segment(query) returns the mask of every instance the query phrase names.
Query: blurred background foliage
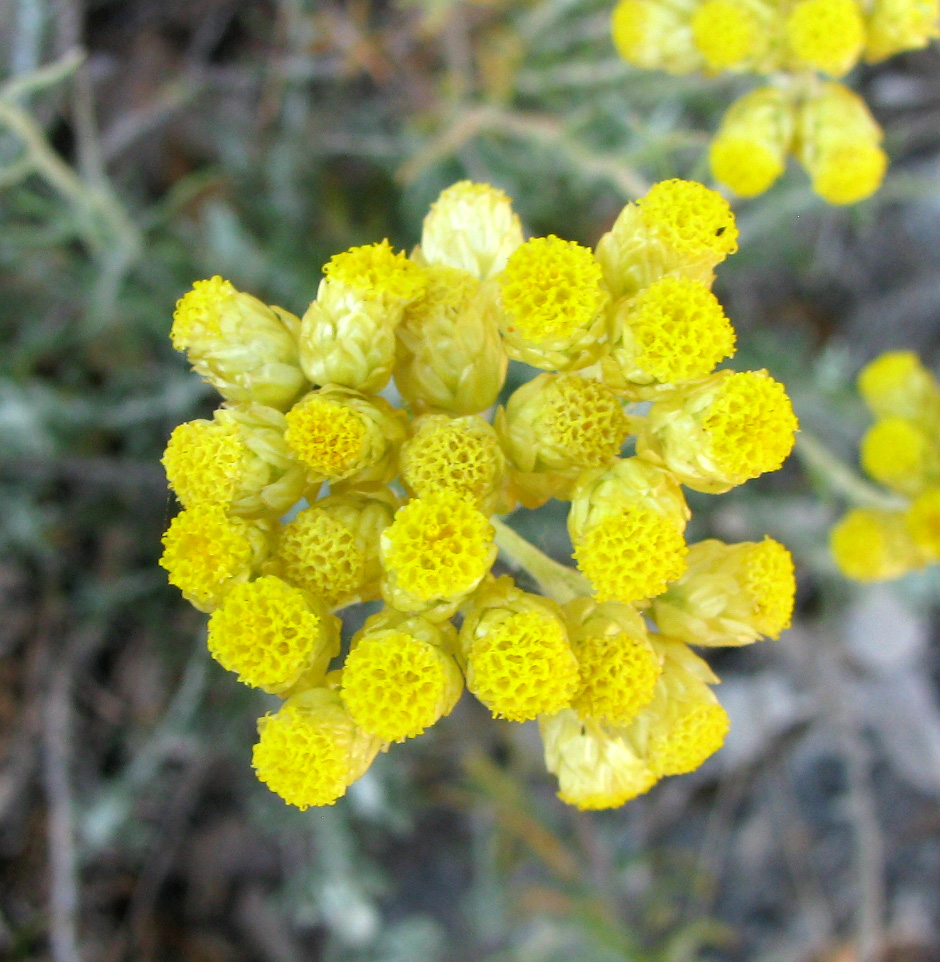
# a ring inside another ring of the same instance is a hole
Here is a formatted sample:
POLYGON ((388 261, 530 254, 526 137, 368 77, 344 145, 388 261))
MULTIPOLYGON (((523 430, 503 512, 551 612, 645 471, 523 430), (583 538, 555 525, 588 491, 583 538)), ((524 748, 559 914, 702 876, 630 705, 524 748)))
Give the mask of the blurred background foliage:
MULTIPOLYGON (((725 106, 746 80, 679 78, 633 71, 616 57, 608 37, 609 2, 597 0, 6 0, 0 11, 0 330, 0 855, 0 958, 14 960, 174 962, 680 962, 696 958, 861 961, 940 959, 940 660, 937 645, 940 580, 930 572, 869 590, 836 578, 825 548, 826 531, 843 504, 829 465, 797 463, 719 499, 697 496, 694 535, 754 540, 767 532, 790 544, 799 562, 799 619, 781 641, 713 658, 734 725, 727 747, 708 765, 615 812, 580 814, 557 802, 532 727, 494 723, 468 699, 431 733, 384 756, 335 808, 297 813, 255 782, 247 762, 264 696, 241 689, 206 657, 203 620, 168 587, 155 561, 172 506, 157 459, 174 424, 210 412, 215 400, 169 347, 172 305, 196 278, 222 273, 239 287, 300 313, 315 294, 320 267, 335 251, 387 237, 403 248, 416 242, 426 207, 442 187, 465 176, 508 189, 529 229, 594 243, 626 201, 665 176, 706 177, 703 150, 725 106)), ((883 191, 856 209, 825 208, 795 170, 771 193, 739 208, 742 251, 721 267, 717 289, 740 333, 737 367, 765 367, 788 384, 806 430, 849 463, 866 420, 850 384, 861 363, 886 347, 913 347, 935 364, 940 343, 940 56, 936 47, 862 71, 855 79, 886 129, 892 168, 883 191)), ((517 519, 520 530, 557 556, 566 553, 561 512, 551 508, 517 519)))

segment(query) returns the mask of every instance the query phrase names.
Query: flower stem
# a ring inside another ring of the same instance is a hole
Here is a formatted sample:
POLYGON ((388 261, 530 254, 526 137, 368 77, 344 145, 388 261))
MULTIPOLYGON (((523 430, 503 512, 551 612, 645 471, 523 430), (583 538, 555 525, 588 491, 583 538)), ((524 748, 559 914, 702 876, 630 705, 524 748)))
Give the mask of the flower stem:
POLYGON ((892 511, 902 510, 908 505, 904 499, 867 482, 851 468, 834 455, 813 435, 805 431, 801 431, 796 440, 796 452, 802 462, 805 469, 818 473, 831 488, 844 496, 855 505, 875 508, 892 511))
POLYGON ((592 595, 593 589, 589 581, 577 571, 550 558, 498 518, 492 517, 491 521, 495 530, 495 542, 505 560, 527 572, 538 584, 545 595, 562 604, 579 597, 592 595))

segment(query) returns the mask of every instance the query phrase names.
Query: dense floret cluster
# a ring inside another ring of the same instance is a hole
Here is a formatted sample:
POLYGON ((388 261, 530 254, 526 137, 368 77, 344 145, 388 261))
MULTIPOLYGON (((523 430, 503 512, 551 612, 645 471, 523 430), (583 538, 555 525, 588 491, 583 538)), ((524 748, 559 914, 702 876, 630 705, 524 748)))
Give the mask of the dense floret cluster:
POLYGON ((779 543, 685 543, 689 510, 681 486, 716 494, 780 466, 793 444, 797 424, 784 388, 765 372, 714 371, 735 349, 735 332, 711 289, 714 268, 738 246, 734 216, 722 197, 698 184, 673 179, 626 207, 594 250, 553 236, 526 240, 508 197, 490 186, 463 182, 443 191, 425 220, 421 243, 408 257, 384 242, 340 253, 326 265, 316 298, 301 318, 261 302, 218 278, 198 282, 176 305, 172 341, 225 400, 212 419, 179 425, 168 442, 163 465, 183 508, 165 533, 162 565, 188 600, 209 614, 209 651, 242 682, 285 699, 280 711, 261 719, 253 760, 258 777, 289 803, 302 807, 334 803, 389 745, 419 735, 449 713, 466 687, 496 718, 540 723, 548 768, 559 778, 561 798, 584 809, 621 805, 665 776, 693 770, 721 746, 729 723, 710 686, 718 680, 689 646, 739 645, 778 635, 790 622, 795 586, 791 556, 779 543), (569 527, 577 570, 547 558, 499 519, 520 506, 534 510, 553 497, 570 502, 569 527), (362 601, 383 602, 342 649, 340 612, 362 601), (499 551, 540 585, 540 595, 490 571, 499 551), (503 390, 510 360, 541 370, 506 397, 503 390))
POLYGON ((861 61, 876 62, 903 51, 922 48, 938 35, 939 0, 621 0, 613 13, 613 40, 621 56, 634 66, 677 74, 749 73, 769 77, 769 83, 744 95, 730 107, 708 152, 714 178, 744 198, 765 192, 785 170, 788 155, 794 156, 808 172, 815 192, 832 204, 852 204, 877 191, 888 164, 881 143, 884 135, 862 99, 838 81, 861 61))
POLYGON ((908 572, 940 561, 940 385, 912 351, 896 351, 881 355, 862 370, 858 378, 859 391, 876 420, 861 441, 861 463, 865 473, 888 490, 877 506, 856 507, 848 512, 831 532, 831 547, 837 565, 844 575, 862 582, 897 578, 908 572))

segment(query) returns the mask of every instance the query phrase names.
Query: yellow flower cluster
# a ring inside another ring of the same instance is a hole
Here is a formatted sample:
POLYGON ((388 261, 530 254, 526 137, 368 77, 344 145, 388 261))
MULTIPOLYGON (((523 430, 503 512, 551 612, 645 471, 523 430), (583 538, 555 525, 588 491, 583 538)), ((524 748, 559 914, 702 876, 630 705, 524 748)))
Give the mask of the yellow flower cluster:
POLYGON ((209 614, 209 650, 240 681, 286 699, 278 712, 261 719, 253 760, 258 777, 289 803, 302 807, 334 803, 388 746, 420 734, 452 711, 465 687, 497 718, 541 724, 548 768, 559 778, 561 798, 584 809, 619 805, 667 775, 690 771, 720 747, 729 723, 710 686, 718 680, 688 645, 739 645, 778 635, 790 622, 795 586, 791 556, 778 543, 685 543, 688 510, 681 486, 716 494, 780 466, 793 444, 796 421, 784 389, 765 372, 714 371, 735 349, 735 332, 711 289, 714 268, 738 246, 734 216, 721 196, 696 183, 672 180, 627 205, 594 250, 553 236, 526 239, 507 196, 486 184, 459 183, 441 193, 425 220, 420 245, 407 257, 384 242, 339 253, 326 265, 316 298, 301 318, 262 303, 218 278, 198 282, 177 304, 171 338, 225 400, 212 418, 178 426, 163 456, 167 476, 183 507, 165 534, 162 566, 191 603, 209 614), (519 506, 536 509, 552 498, 570 501, 569 526, 578 571, 546 558, 498 518, 519 506), (499 550, 529 572, 544 592, 538 595, 490 572, 499 550), (343 648, 339 612, 358 602, 383 602, 343 648), (511 360, 541 369, 498 404, 511 360), (636 452, 622 456, 631 435, 636 452))
POLYGON ((742 197, 753 197, 766 191, 783 173, 789 155, 793 155, 809 173, 813 190, 831 204, 852 204, 876 192, 885 174, 887 158, 880 145, 884 135, 862 99, 833 78, 841 78, 862 60, 875 63, 902 51, 922 48, 939 34, 940 0, 620 0, 612 16, 613 43, 624 59, 634 66, 677 74, 733 72, 768 76, 770 83, 743 95, 728 111, 708 153, 714 178, 742 197))
POLYGON ((838 568, 850 578, 863 582, 896 578, 921 567, 940 561, 940 385, 912 351, 897 351, 884 354, 863 368, 858 380, 859 391, 876 420, 861 441, 861 465, 868 475, 892 493, 884 498, 885 506, 856 508, 848 512, 831 532, 831 547, 838 568))

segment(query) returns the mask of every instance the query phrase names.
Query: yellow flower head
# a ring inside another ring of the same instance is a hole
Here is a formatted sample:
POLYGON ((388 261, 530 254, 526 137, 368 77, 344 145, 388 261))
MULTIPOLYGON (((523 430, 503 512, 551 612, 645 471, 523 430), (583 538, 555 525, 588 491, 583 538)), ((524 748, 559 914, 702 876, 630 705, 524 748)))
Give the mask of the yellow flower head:
POLYGON ((235 585, 209 619, 208 646, 213 657, 227 670, 235 672, 244 684, 275 694, 282 694, 296 687, 301 680, 307 687, 322 683, 330 660, 339 653, 339 621, 324 611, 315 609, 301 591, 272 576, 265 576, 251 582, 235 585))
POLYGON ((505 266, 507 259, 524 240, 519 217, 513 212, 511 199, 501 190, 486 184, 461 181, 442 191, 425 218, 420 248, 420 259, 430 265, 441 265, 467 272, 479 280, 485 280, 498 274, 505 266))
POLYGON ((298 363, 297 333, 300 319, 280 308, 268 306, 250 295, 237 291, 230 282, 217 276, 197 283, 177 302, 171 333, 171 341, 177 350, 186 351, 188 359, 198 374, 215 387, 224 398, 237 403, 256 402, 283 410, 303 391, 306 382, 298 363))
POLYGON ((934 487, 926 490, 913 501, 905 516, 907 528, 913 540, 925 557, 932 562, 940 561, 940 488, 934 487))
POLYGON ((763 46, 761 26, 747 6, 734 0, 706 0, 697 7, 691 21, 692 33, 696 47, 701 53, 709 70, 715 72, 732 69, 741 66, 761 51, 763 46))
POLYGON ((162 460, 170 486, 184 507, 196 504, 215 504, 227 506, 233 498, 250 453, 242 440, 236 424, 202 420, 182 423, 173 430, 162 460))
POLYGON ((537 507, 551 497, 569 498, 573 487, 583 470, 607 464, 619 454, 629 432, 629 423, 618 397, 603 383, 586 379, 576 374, 542 374, 520 386, 510 397, 506 406, 497 411, 494 425, 509 459, 514 494, 526 507, 537 507))
POLYGON ((501 326, 509 356, 541 368, 559 370, 572 370, 587 366, 599 356, 605 331, 604 310, 609 299, 603 280, 601 268, 590 250, 574 242, 551 236, 530 239, 513 253, 499 279, 504 316, 501 326))
MULTIPOLYGON (((437 625, 418 617, 401 621, 396 627, 377 627, 371 618, 355 639, 342 671, 342 699, 352 717, 362 729, 388 742, 398 742, 420 734, 452 711, 463 689, 463 679, 455 659, 441 647, 452 644, 453 627, 446 623, 437 625)), ((381 623, 388 620, 380 614, 381 623)))
POLYGON ((575 710, 568 708, 552 716, 544 716, 539 719, 539 726, 544 745, 546 766, 559 780, 559 799, 582 810, 594 810, 616 808, 648 791, 658 779, 620 730, 608 728, 590 719, 582 718, 575 710))
POLYGON ((409 260, 404 252, 396 253, 386 238, 382 242, 352 248, 342 253, 333 256, 323 269, 323 273, 329 280, 343 285, 360 297, 366 299, 381 299, 404 304, 420 296, 425 284, 424 275, 419 265, 409 260))
POLYGON ((833 147, 819 155, 810 171, 814 191, 830 203, 840 205, 852 204, 868 198, 881 186, 888 164, 887 155, 879 145, 872 143, 853 143, 848 141, 833 147))
POLYGON ((429 415, 416 421, 413 426, 413 435, 403 446, 400 458, 400 473, 405 486, 416 496, 421 497, 443 490, 454 491, 487 513, 493 505, 504 475, 505 461, 496 433, 491 425, 481 417, 474 415, 453 419, 444 415, 429 415))
POLYGON ((923 566, 925 560, 905 522, 904 512, 898 511, 884 511, 873 509, 852 509, 833 529, 830 535, 830 546, 837 568, 847 577, 864 582, 897 578, 910 571, 923 566))
POLYGON ((638 203, 643 219, 652 233, 663 243, 677 252, 692 258, 709 258, 716 264, 737 251, 738 230, 729 203, 717 193, 696 182, 673 179, 656 183, 638 203))
POLYGON ((647 287, 633 300, 625 301, 615 315, 611 357, 619 370, 615 380, 626 385, 673 384, 709 375, 720 361, 733 355, 735 348, 735 332, 718 301, 705 284, 685 278, 668 276, 647 287))
POLYGON ((842 76, 858 62, 865 42, 865 27, 861 11, 855 0, 799 0, 789 13, 786 23, 786 33, 790 48, 798 64, 810 67, 835 77, 842 76))
POLYGON ((933 480, 940 479, 940 451, 925 430, 912 421, 897 416, 878 420, 867 432, 863 439, 861 447, 861 459, 863 468, 876 481, 904 494, 915 495, 933 480))
POLYGON ((442 491, 423 497, 415 498, 397 512, 393 524, 382 533, 380 545, 382 563, 386 574, 382 589, 387 602, 400 610, 421 612, 438 603, 457 603, 478 585, 495 560, 494 531, 486 516, 454 491, 442 491))
POLYGON ((438 410, 457 415, 478 413, 490 407, 495 401, 504 383, 508 362, 497 323, 498 303, 496 281, 481 285, 469 272, 442 265, 427 267, 428 284, 423 297, 405 309, 402 322, 396 330, 397 346, 395 381, 402 395, 415 411, 438 410))
POLYGON ((932 374, 924 367, 916 353, 911 351, 894 351, 882 354, 863 368, 858 378, 858 388, 870 410, 877 418, 906 418, 923 426, 934 434, 940 426, 940 387, 932 374))
POLYGON ((704 380, 679 389, 662 401, 654 403, 638 437, 637 453, 667 467, 684 484, 695 490, 718 494, 766 472, 777 470, 792 450, 798 425, 784 387, 764 371, 738 372, 722 371, 704 380))
POLYGON ((882 60, 898 52, 922 48, 928 45, 931 40, 939 35, 940 2, 936 0, 874 0, 868 20, 867 31, 866 59, 871 62, 882 60))
POLYGON ((694 70, 701 59, 693 44, 687 18, 679 8, 659 0, 620 0, 612 14, 612 39, 619 54, 631 65, 647 69, 662 69, 672 73, 682 73, 694 70))
POLYGON ((193 605, 203 611, 210 611, 216 607, 230 588, 241 581, 246 581, 263 558, 266 547, 265 528, 259 524, 227 515, 225 509, 217 505, 198 505, 181 512, 174 518, 162 540, 164 550, 159 564, 167 570, 170 583, 178 587, 193 605))
POLYGON ((533 719, 543 713, 554 713, 568 705, 578 685, 578 663, 569 643, 563 615, 556 605, 544 598, 523 592, 512 586, 511 579, 502 578, 478 593, 468 611, 460 632, 460 642, 466 661, 467 688, 496 716, 519 722, 533 719))
POLYGON ((776 87, 761 87, 739 98, 726 113, 719 130, 709 148, 710 165, 715 179, 743 197, 753 197, 766 191, 785 170, 787 154, 792 147, 795 127, 795 118, 792 100, 786 92, 776 87))
POLYGON ((571 703, 580 716, 612 725, 626 725, 652 699, 661 668, 659 657, 650 644, 643 620, 631 606, 615 603, 596 604, 587 599, 577 599, 566 606, 571 641, 579 666, 580 686, 571 703))
POLYGON ((276 714, 269 714, 258 720, 259 740, 253 750, 252 763, 258 778, 286 802, 303 810, 311 806, 331 805, 344 794, 349 785, 363 775, 384 743, 364 732, 354 723, 337 692, 323 688, 316 688, 291 697, 276 714))
POLYGON ((763 542, 728 545, 716 540, 707 540, 690 546, 687 572, 653 602, 653 619, 664 634, 693 645, 722 646, 749 644, 764 635, 775 639, 789 626, 794 604, 796 585, 792 558, 786 547, 766 537, 763 542))
POLYGON ((339 387, 325 387, 306 395, 286 413, 287 427, 285 437, 289 447, 306 467, 312 483, 346 481, 353 483, 386 483, 394 477, 398 447, 405 437, 405 416, 380 397, 368 398, 353 391, 339 387))
POLYGON ((729 717, 707 684, 717 680, 707 665, 683 644, 659 637, 654 642, 664 659, 663 671, 658 682, 653 700, 637 717, 625 732, 651 770, 659 777, 682 774, 695 770, 722 746, 730 726, 729 717))

